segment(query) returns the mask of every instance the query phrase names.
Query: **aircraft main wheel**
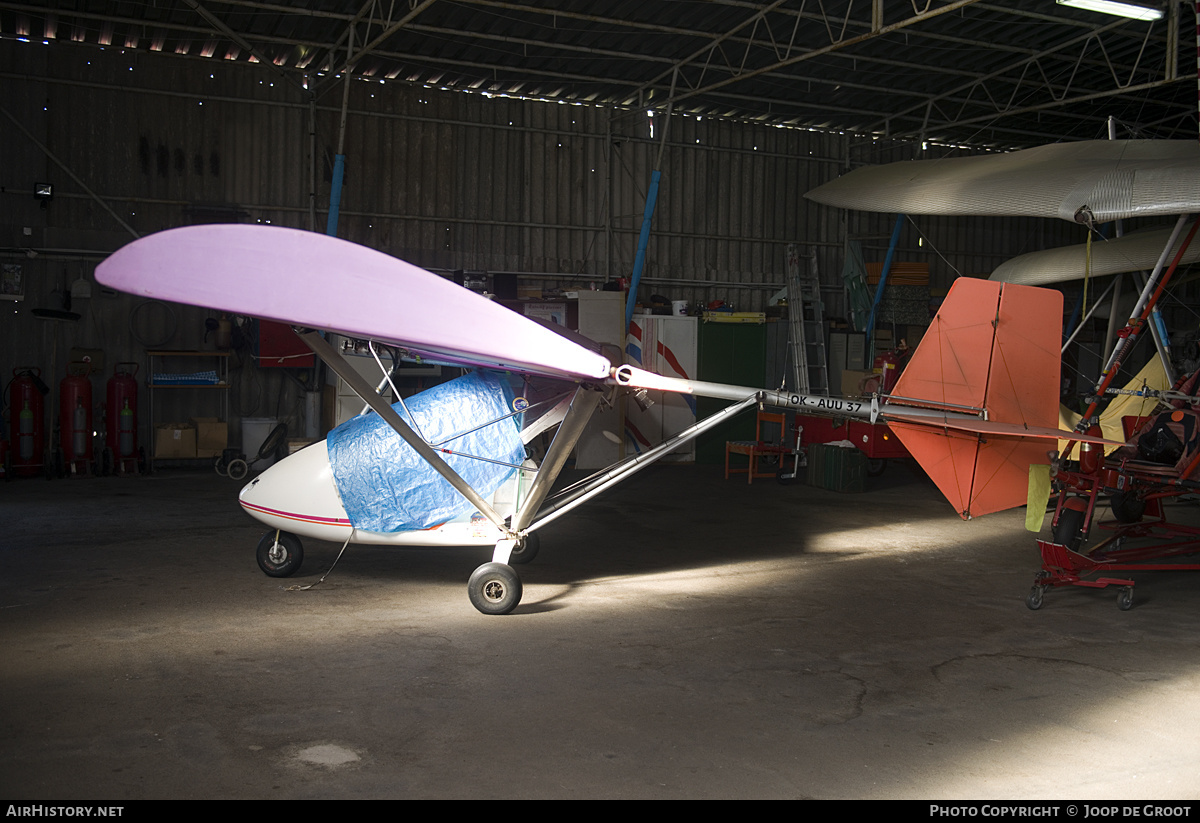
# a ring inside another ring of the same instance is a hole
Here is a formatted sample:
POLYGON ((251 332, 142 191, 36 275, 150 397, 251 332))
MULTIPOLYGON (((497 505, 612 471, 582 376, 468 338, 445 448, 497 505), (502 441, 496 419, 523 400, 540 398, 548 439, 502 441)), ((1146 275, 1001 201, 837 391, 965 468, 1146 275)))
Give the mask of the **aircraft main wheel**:
POLYGON ((1085 516, 1085 512, 1074 509, 1064 508, 1061 513, 1058 524, 1053 529, 1053 542, 1064 546, 1073 551, 1078 550, 1082 541, 1082 532, 1085 516))
POLYGON ((1119 588, 1117 599, 1117 605, 1120 610, 1125 611, 1130 609, 1133 604, 1133 589, 1130 585, 1119 588))
POLYGON ((478 567, 471 576, 468 585, 468 591, 471 602, 477 610, 485 614, 496 615, 508 614, 519 604, 522 594, 522 584, 516 572, 509 565, 493 562, 489 562, 478 567))
POLYGON ((1043 604, 1044 587, 1039 585, 1034 585, 1031 589, 1026 599, 1026 605, 1031 610, 1037 610, 1041 608, 1043 604))
POLYGON ((537 555, 540 548, 540 539, 536 533, 529 533, 521 538, 510 554, 510 563, 515 564, 523 564, 531 562, 537 555))
POLYGON ((256 553, 258 564, 264 573, 272 577, 286 577, 295 573, 300 567, 303 561, 303 551, 301 541, 294 534, 272 530, 267 532, 259 542, 256 553))

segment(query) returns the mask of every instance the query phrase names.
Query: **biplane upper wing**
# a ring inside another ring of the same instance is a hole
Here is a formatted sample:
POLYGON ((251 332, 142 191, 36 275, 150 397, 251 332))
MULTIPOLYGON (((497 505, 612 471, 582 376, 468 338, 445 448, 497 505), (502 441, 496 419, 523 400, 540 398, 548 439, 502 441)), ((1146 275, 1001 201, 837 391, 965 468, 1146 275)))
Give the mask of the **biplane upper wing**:
POLYGON ((373 249, 313 232, 271 226, 222 224, 179 228, 143 237, 117 251, 97 267, 96 279, 104 285, 144 297, 201 306, 381 341, 440 362, 511 370, 576 380, 603 380, 609 376, 609 359, 453 282, 373 249))
POLYGON ((1123 140, 1051 144, 1010 153, 903 162, 860 168, 808 192, 806 197, 822 204, 850 209, 910 214, 1055 217, 1074 222, 1104 222, 1138 216, 1175 215, 1200 210, 1200 148, 1195 141, 1123 140))

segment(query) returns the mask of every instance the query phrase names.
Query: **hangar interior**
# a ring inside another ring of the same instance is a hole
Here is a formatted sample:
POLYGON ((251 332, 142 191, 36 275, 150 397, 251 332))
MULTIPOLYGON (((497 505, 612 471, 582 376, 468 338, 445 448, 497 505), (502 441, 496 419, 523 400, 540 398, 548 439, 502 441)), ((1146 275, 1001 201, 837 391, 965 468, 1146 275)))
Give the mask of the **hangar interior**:
MULTIPOLYGON (((849 397, 863 391, 878 355, 919 342, 955 280, 987 277, 1016 256, 1089 242, 1089 226, 1037 216, 898 215, 825 206, 804 195, 850 171, 904 161, 986 157, 1079 140, 1197 141, 1195 4, 1141 2, 1161 14, 1147 22, 1040 0, 580 2, 257 0, 51 0, 35 5, 0 0, 0 373, 4 379, 6 567, 0 633, 6 640, 0 793, 39 799, 432 797, 1195 798, 1196 740, 1180 733, 1196 715, 1193 585, 1185 572, 1139 576, 1137 609, 1119 612, 1100 590, 1069 589, 1035 612, 1022 602, 1039 558, 1021 508, 963 521, 911 460, 878 458, 850 490, 722 476, 725 442, 755 435, 752 412, 545 528, 520 607, 503 618, 477 614, 461 591, 480 551, 352 547, 325 581, 340 546, 316 541, 293 582, 263 576, 250 558, 263 530, 236 505, 241 475, 319 440, 362 405, 281 323, 117 291, 96 281, 97 266, 134 240, 179 227, 238 223, 330 233, 489 295, 513 309, 625 350, 627 310, 660 347, 677 326, 702 379, 767 387, 791 386, 789 253, 818 286, 824 390, 849 397), (884 261, 897 268, 864 330, 852 283, 874 292, 884 261), (80 460, 69 450, 77 410, 93 432, 80 460), (136 446, 126 462, 117 444, 131 415, 136 446)), ((1055 284, 1074 343, 1062 352, 1060 400, 1080 412, 1138 293, 1128 285, 1118 301, 1084 278, 1055 284)), ((607 465, 673 434, 667 412, 645 423, 624 399, 582 437, 564 479, 607 465)), ((1178 374, 1197 369, 1197 286, 1184 264, 1160 307, 1178 374)), ((406 397, 456 377, 460 370, 415 361, 396 368, 395 392, 406 397)), ((432 312, 451 327, 473 322, 450 307, 400 304, 395 321, 432 312)), ((1121 385, 1156 355, 1144 342, 1119 372, 1121 385)), ((1158 216, 1123 221, 1127 232, 1170 226, 1158 216)), ((1173 516, 1191 521, 1191 497, 1171 498, 1173 516)))

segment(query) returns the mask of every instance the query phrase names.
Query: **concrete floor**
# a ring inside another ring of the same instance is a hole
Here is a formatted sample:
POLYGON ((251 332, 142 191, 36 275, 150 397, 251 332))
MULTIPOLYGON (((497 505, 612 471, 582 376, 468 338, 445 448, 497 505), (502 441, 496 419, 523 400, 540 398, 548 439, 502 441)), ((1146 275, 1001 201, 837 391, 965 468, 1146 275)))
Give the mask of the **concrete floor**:
POLYGON ((900 464, 858 495, 723 480, 715 467, 658 466, 543 530, 540 558, 521 569, 526 597, 514 615, 486 618, 469 606, 464 583, 486 551, 352 549, 325 583, 308 592, 286 591, 291 582, 312 583, 333 560, 338 546, 308 542, 305 566, 292 582, 266 578, 253 560, 259 528, 234 503, 239 484, 209 472, 165 471, 150 477, 11 482, 0 487, 0 559, 0 796, 37 799, 236 798, 793 798, 1196 799, 1200 788, 1200 576, 1142 574, 1133 611, 1117 611, 1114 591, 1052 590, 1038 613, 1023 604, 1039 561, 1021 509, 961 523, 933 487, 900 464))

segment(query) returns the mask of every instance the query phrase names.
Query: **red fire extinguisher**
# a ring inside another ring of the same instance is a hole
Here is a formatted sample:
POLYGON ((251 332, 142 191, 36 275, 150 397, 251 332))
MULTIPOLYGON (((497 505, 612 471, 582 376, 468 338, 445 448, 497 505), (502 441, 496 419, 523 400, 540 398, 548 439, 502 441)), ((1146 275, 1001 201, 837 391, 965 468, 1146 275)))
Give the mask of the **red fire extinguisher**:
POLYGON ((889 394, 895 385, 910 353, 906 341, 902 338, 897 349, 884 352, 875 358, 873 366, 880 374, 878 391, 883 394, 889 394))
POLYGON ((130 470, 136 470, 138 453, 137 436, 137 383, 135 377, 139 364, 132 362, 122 362, 115 365, 113 374, 108 380, 106 390, 106 427, 107 447, 111 452, 113 459, 110 464, 119 474, 130 470))
POLYGON ((59 441, 65 465, 72 474, 89 469, 93 456, 92 401, 92 388, 90 378, 91 364, 84 362, 71 362, 67 368, 68 375, 60 382, 60 413, 59 417, 60 437, 59 441))
POLYGON ((15 476, 37 476, 44 463, 45 442, 44 437, 44 396, 50 390, 40 378, 40 369, 33 367, 21 367, 13 370, 14 377, 10 383, 10 439, 12 452, 11 463, 15 476))

